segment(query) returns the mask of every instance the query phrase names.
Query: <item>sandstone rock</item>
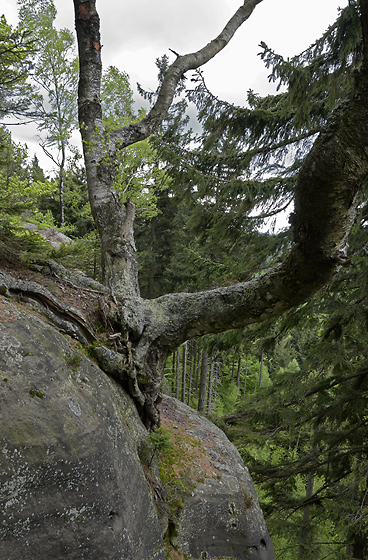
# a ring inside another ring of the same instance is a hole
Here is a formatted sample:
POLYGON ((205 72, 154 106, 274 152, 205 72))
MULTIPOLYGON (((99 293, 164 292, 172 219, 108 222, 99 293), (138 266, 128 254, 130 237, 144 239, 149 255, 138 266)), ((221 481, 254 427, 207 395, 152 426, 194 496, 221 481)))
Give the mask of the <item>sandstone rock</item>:
POLYGON ((161 406, 162 424, 173 433, 174 447, 174 470, 173 477, 177 476, 186 481, 188 491, 182 495, 182 503, 178 512, 172 512, 171 518, 172 528, 172 544, 177 551, 196 559, 230 558, 234 560, 274 560, 275 554, 250 475, 237 450, 229 441, 223 432, 207 419, 186 405, 166 395, 161 406))
POLYGON ((170 506, 158 502, 165 491, 154 466, 148 471, 141 461, 141 451, 149 439, 131 398, 76 347, 76 343, 24 306, 17 305, 0 297, 0 559, 5 560, 155 560, 182 558, 232 558, 238 560, 269 560, 273 558, 272 547, 249 475, 237 452, 219 429, 184 405, 165 396, 163 406, 163 421, 173 434, 181 430, 187 448, 196 447, 198 454, 198 476, 191 481, 175 519, 167 523, 170 506))
POLYGON ((1 411, 0 482, 0 558, 4 560, 118 559, 163 560, 165 556, 161 529, 137 452, 139 442, 146 434, 130 398, 89 360, 73 348, 63 336, 37 318, 26 315, 4 299, 0 308, 0 403, 1 411))
POLYGON ((34 224, 29 222, 25 222, 24 227, 30 231, 36 232, 47 240, 55 249, 59 249, 62 244, 67 244, 74 243, 72 239, 61 232, 54 228, 39 228, 34 224))

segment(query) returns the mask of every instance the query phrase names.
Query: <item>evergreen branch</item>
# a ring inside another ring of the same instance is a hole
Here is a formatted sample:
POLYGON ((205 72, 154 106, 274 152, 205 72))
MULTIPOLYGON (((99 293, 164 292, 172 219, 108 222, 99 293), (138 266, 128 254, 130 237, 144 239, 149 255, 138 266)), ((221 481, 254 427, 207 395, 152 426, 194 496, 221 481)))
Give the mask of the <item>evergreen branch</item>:
MULTIPOLYGON (((316 471, 331 462, 331 453, 336 452, 332 458, 335 463, 342 458, 352 456, 356 454, 368 451, 368 445, 358 445, 356 446, 349 446, 344 449, 340 448, 328 448, 325 450, 319 452, 318 459, 312 454, 303 457, 297 460, 285 463, 281 466, 262 466, 252 465, 251 470, 257 474, 267 475, 268 478, 273 480, 276 479, 282 480, 287 478, 296 474, 307 474, 310 472, 316 471), (326 459, 319 460, 321 456, 327 456, 326 459)), ((346 476, 353 471, 349 468, 341 478, 346 476)), ((265 484, 265 487, 269 487, 275 484, 271 481, 265 484)))

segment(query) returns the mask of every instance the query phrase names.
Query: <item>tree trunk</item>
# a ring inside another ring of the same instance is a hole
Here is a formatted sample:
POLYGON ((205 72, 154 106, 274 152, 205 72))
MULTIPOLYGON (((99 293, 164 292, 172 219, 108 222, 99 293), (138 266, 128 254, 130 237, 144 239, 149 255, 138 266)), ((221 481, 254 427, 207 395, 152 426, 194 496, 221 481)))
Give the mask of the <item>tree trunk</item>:
POLYGON ((198 411, 202 413, 205 411, 206 389, 207 378, 208 364, 208 353, 204 351, 202 357, 201 370, 200 383, 199 388, 198 411))
POLYGON ((248 355, 247 353, 246 360, 245 377, 244 381, 243 396, 245 396, 246 392, 247 379, 248 371, 248 355))
POLYGON ((214 372, 213 391, 213 399, 214 401, 217 397, 217 391, 218 379, 220 372, 220 363, 218 362, 216 362, 215 367, 216 365, 214 372))
POLYGON ((199 382, 201 365, 203 352, 200 350, 198 350, 197 357, 196 367, 195 372, 195 389, 196 395, 198 395, 199 387, 199 382))
POLYGON ((259 380, 259 388, 263 387, 262 386, 263 367, 263 365, 264 353, 262 350, 261 357, 260 369, 259 380))
POLYGON ((235 361, 235 356, 233 357, 232 366, 231 381, 232 382, 234 378, 235 372, 235 365, 236 359, 235 361))
POLYGON ((182 383, 181 400, 184 404, 185 400, 186 381, 187 371, 187 343, 184 343, 182 347, 182 383))
POLYGON ((207 408, 207 412, 211 414, 212 404, 213 390, 214 372, 215 364, 212 360, 211 362, 209 376, 208 389, 207 408))
POLYGON ((133 225, 135 212, 134 205, 129 202, 123 207, 114 187, 114 158, 110 150, 108 138, 103 128, 100 92, 102 68, 101 59, 100 24, 94 1, 88 3, 81 0, 74 0, 80 64, 80 76, 78 94, 78 109, 91 210, 101 242, 103 282, 116 294, 124 296, 139 296, 138 275, 138 267, 133 234, 133 225))
POLYGON ((175 349, 172 354, 172 362, 171 381, 171 394, 174 394, 175 390, 175 386, 176 370, 176 349, 175 349))
POLYGON ((63 142, 62 144, 61 151, 62 155, 59 172, 59 190, 60 212, 60 221, 62 226, 65 222, 65 214, 64 193, 64 176, 65 172, 64 171, 66 155, 65 152, 65 147, 63 142))
MULTIPOLYGON (((310 517, 311 509, 311 504, 304 505, 302 523, 300 533, 300 538, 298 556, 298 560, 304 560, 309 556, 306 556, 306 552, 311 542, 310 517)), ((306 489, 306 500, 309 500, 313 494, 314 481, 315 477, 314 472, 310 471, 308 475, 306 489)))
POLYGON ((194 341, 192 345, 190 347, 190 357, 189 378, 188 389, 187 402, 188 406, 190 406, 192 393, 193 379, 194 379, 196 360, 196 354, 197 350, 196 346, 196 342, 194 341))
POLYGON ((241 366, 241 355, 240 355, 238 360, 237 377, 237 387, 239 390, 240 386, 240 382, 241 366))
POLYGON ((179 399, 179 376, 180 358, 180 353, 179 348, 177 348, 176 361, 176 394, 175 392, 176 399, 179 399))
MULTIPOLYGON (((102 368, 128 386, 148 427, 160 425, 157 406, 166 358, 174 348, 195 337, 241 327, 277 316, 310 298, 327 283, 346 261, 346 240, 355 219, 357 193, 368 175, 368 95, 367 42, 364 43, 365 58, 348 100, 337 109, 313 146, 300 171, 296 185, 294 230, 295 242, 286 261, 264 274, 246 282, 195 294, 169 294, 153 300, 143 300, 140 296, 138 281, 138 266, 133 234, 134 205, 128 202, 123 206, 114 188, 114 160, 118 150, 147 137, 160 125, 172 102, 176 87, 187 70, 197 68, 209 60, 228 43, 238 27, 249 17, 260 0, 245 0, 218 37, 196 53, 178 57, 166 73, 155 105, 143 120, 107 135, 103 129, 100 98, 101 64, 101 47, 98 16, 94 1, 74 0, 80 67, 78 107, 91 209, 101 241, 103 281, 111 289, 111 301, 105 304, 105 314, 112 329, 121 335, 118 354, 104 347, 94 349, 102 368)), ((368 0, 361 0, 363 15, 367 13, 368 0)), ((367 25, 363 20, 364 39, 367 25)))
POLYGON ((366 535, 356 534, 354 536, 354 541, 352 549, 353 549, 353 558, 359 560, 367 560, 368 556, 368 541, 366 535))
POLYGON ((80 68, 80 77, 78 95, 79 124, 82 136, 90 203, 94 220, 101 239, 103 280, 105 284, 122 297, 139 296, 137 260, 133 234, 134 206, 129 202, 123 207, 114 187, 114 161, 117 151, 146 138, 158 128, 169 109, 174 97, 177 85, 186 71, 197 68, 210 60, 226 46, 242 23, 247 20, 260 0, 245 0, 244 5, 240 7, 217 38, 195 53, 179 56, 166 73, 156 103, 148 114, 142 121, 117 130, 107 135, 103 129, 100 90, 102 70, 101 54, 100 23, 95 1, 74 0, 76 29, 77 33, 80 68))

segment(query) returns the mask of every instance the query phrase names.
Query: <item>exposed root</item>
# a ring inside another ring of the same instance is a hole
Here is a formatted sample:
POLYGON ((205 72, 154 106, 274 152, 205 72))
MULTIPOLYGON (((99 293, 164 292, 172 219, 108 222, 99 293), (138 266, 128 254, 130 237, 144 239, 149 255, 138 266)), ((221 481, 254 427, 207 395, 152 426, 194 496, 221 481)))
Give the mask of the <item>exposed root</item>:
POLYGON ((60 330, 68 334, 83 344, 90 344, 96 339, 92 329, 87 323, 82 314, 76 309, 63 305, 45 288, 36 282, 17 280, 4 273, 0 273, 0 288, 3 294, 9 297, 15 297, 19 300, 32 305, 38 312, 42 313, 60 330))

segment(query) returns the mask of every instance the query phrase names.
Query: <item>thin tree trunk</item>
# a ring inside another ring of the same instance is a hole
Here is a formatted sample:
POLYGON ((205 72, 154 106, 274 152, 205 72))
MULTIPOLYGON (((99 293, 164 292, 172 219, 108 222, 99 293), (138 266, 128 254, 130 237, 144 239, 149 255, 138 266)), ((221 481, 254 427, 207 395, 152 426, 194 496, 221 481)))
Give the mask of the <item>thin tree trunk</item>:
POLYGON ((188 390, 187 401, 188 407, 191 404, 192 388, 195 371, 196 349, 196 341, 192 341, 194 342, 190 345, 190 358, 189 377, 188 390))
POLYGON ((235 372, 235 357, 233 357, 232 366, 231 381, 232 382, 234 378, 235 372))
POLYGON ((184 404, 185 400, 186 381, 187 369, 187 343, 185 342, 182 347, 182 379, 181 396, 181 400, 184 404))
POLYGON ((201 371, 199 390, 198 411, 203 413, 205 411, 206 389, 207 378, 208 362, 208 353, 204 351, 202 356, 201 371))
POLYGON ((260 367, 259 384, 259 388, 261 388, 262 384, 263 369, 263 365, 264 353, 262 350, 261 359, 260 367))
POLYGON ((237 387, 239 390, 240 386, 240 382, 241 366, 241 355, 240 355, 238 360, 237 377, 237 387))
POLYGON ((65 222, 65 213, 64 192, 64 175, 65 153, 65 149, 63 148, 62 162, 59 173, 59 190, 60 212, 60 220, 62 226, 65 222))
MULTIPOLYGON (((306 560, 307 556, 306 555, 309 545, 311 541, 311 532, 310 521, 311 507, 310 505, 306 505, 303 510, 303 515, 301 527, 300 532, 300 536, 298 554, 298 560, 306 560)), ((309 500, 313 494, 313 491, 315 475, 311 470, 308 474, 306 489, 306 500, 309 500)))
POLYGON ((175 388, 176 367, 176 352, 177 350, 175 349, 172 354, 172 366, 171 385, 171 394, 174 394, 175 388))
POLYGON ((180 359, 180 353, 179 348, 177 348, 176 361, 176 394, 175 392, 176 399, 179 399, 179 377, 180 359))
POLYGON ((244 381, 243 396, 245 396, 246 392, 247 379, 248 371, 248 355, 247 353, 246 360, 245 377, 244 381))
POLYGON ((208 389, 207 405, 207 409, 208 413, 210 413, 212 408, 212 399, 213 395, 212 393, 213 389, 214 373, 215 362, 211 361, 209 376, 208 389))
POLYGON ((217 397, 217 389, 218 379, 220 368, 220 363, 216 361, 214 373, 213 390, 213 402, 217 397))
POLYGON ((196 395, 198 395, 199 385, 200 373, 202 358, 203 353, 199 348, 197 355, 196 371, 195 376, 195 389, 196 395))

